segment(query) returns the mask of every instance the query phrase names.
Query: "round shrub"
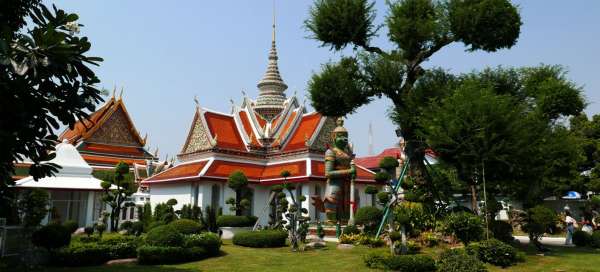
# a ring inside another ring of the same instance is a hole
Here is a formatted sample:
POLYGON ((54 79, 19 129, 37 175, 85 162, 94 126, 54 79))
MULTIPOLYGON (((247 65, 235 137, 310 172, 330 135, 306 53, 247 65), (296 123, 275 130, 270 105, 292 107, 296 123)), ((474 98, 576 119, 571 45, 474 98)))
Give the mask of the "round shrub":
POLYGON ((372 185, 368 185, 367 187, 366 185, 365 192, 366 194, 373 195, 377 194, 379 191, 377 187, 372 185))
POLYGON ((474 256, 467 254, 464 250, 458 249, 451 249, 445 251, 440 254, 437 264, 438 271, 451 272, 483 272, 487 271, 484 263, 479 260, 474 256))
POLYGON ((481 239, 483 235, 484 231, 483 223, 480 217, 470 213, 464 212, 458 213, 453 213, 447 216, 445 223, 445 231, 447 234, 451 234, 457 237, 462 243, 466 245, 473 241, 477 241, 481 239))
POLYGON ((345 234, 349 235, 356 234, 360 234, 360 230, 354 225, 349 225, 344 228, 342 233, 345 234))
POLYGON ((220 227, 250 227, 254 225, 256 223, 257 217, 253 216, 246 216, 226 215, 222 215, 217 218, 217 226, 220 227))
POLYGON ((145 240, 148 245, 155 246, 168 246, 177 247, 183 245, 183 236, 173 227, 169 225, 163 225, 154 228, 147 233, 145 240))
POLYGON ((388 156, 384 157, 380 160, 379 165, 380 168, 385 169, 391 171, 400 165, 399 164, 398 159, 397 159, 393 157, 388 156))
POLYGON ((58 224, 51 224, 44 226, 37 230, 32 234, 32 243, 37 246, 45 248, 49 250, 55 249, 69 245, 71 238, 71 233, 65 226, 58 224))
POLYGON ((130 231, 133 224, 134 223, 130 221, 127 221, 120 223, 119 228, 121 230, 127 230, 128 232, 130 231))
POLYGON ((64 222, 63 225, 70 233, 74 233, 79 227, 78 223, 76 221, 72 220, 68 220, 64 222))
POLYGON ((186 235, 184 238, 184 247, 188 248, 199 247, 206 249, 207 253, 212 256, 218 255, 222 242, 220 238, 217 234, 209 232, 203 232, 205 233, 186 235))
POLYGON ((584 231, 578 230, 576 230, 573 234, 572 240, 575 245, 579 247, 582 247, 587 246, 591 244, 592 238, 590 234, 584 231))
POLYGON ((144 222, 140 221, 137 221, 133 223, 131 227, 131 234, 138 236, 142 234, 144 230, 144 222))
POLYGON ((174 228, 180 233, 184 235, 200 233, 202 230, 202 225, 198 222, 188 219, 179 219, 167 224, 174 228))
POLYGON ((366 206, 358 209, 354 217, 355 223, 358 225, 365 225, 365 232, 369 232, 376 228, 380 222, 383 216, 383 211, 375 207, 371 206, 366 206))
POLYGON ((236 234, 233 238, 233 244, 248 247, 260 248, 275 247, 282 247, 286 245, 286 240, 288 235, 286 232, 279 230, 261 230, 259 231, 254 231, 244 232, 236 234))
POLYGON ((492 264, 497 266, 506 267, 510 266, 517 262, 517 256, 515 248, 500 241, 495 239, 491 239, 477 243, 473 243, 467 246, 466 249, 467 253, 476 256, 479 260, 483 262, 492 264))
POLYGON ((493 235, 493 237, 503 242, 507 243, 511 243, 514 239, 513 234, 512 236, 513 230, 511 224, 507 222, 503 221, 493 221, 490 225, 490 229, 493 235))
POLYGON ((436 271, 436 267, 435 262, 432 258, 426 255, 400 255, 398 256, 392 256, 385 259, 384 264, 385 268, 388 270, 407 272, 427 272, 436 271))
POLYGON ((595 248, 600 248, 600 231, 594 231, 592 235, 591 236, 591 246, 595 248))
POLYGON ((390 254, 386 252, 371 252, 363 257, 363 260, 366 266, 370 268, 377 269, 385 269, 385 262, 387 258, 390 258, 390 254))

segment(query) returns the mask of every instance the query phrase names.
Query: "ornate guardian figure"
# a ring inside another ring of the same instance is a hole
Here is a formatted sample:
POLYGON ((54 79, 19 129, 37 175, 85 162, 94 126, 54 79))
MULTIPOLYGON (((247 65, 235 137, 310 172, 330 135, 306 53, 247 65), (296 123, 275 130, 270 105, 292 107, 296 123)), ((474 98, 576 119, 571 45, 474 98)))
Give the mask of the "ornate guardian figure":
POLYGON ((352 180, 356 174, 356 170, 354 164, 352 163, 353 153, 348 143, 348 132, 343 126, 343 118, 337 119, 337 126, 332 133, 332 146, 325 152, 325 173, 327 180, 327 184, 323 201, 319 196, 312 196, 314 205, 318 211, 325 212, 328 220, 336 222, 339 222, 341 218, 341 208, 344 197, 342 194, 344 185, 352 180))

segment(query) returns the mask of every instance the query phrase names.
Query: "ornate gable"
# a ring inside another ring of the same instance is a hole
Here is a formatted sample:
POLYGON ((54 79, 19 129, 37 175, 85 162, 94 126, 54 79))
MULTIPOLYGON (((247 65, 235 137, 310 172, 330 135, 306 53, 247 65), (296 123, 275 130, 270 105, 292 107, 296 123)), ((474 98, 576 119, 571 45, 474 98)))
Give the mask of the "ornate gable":
POLYGON ((315 134, 315 137, 312 141, 311 147, 309 148, 313 150, 326 151, 327 149, 332 143, 331 133, 335 129, 336 125, 334 118, 327 117, 323 117, 323 122, 317 134, 315 134))
POLYGON ((91 135, 88 139, 88 141, 98 143, 113 144, 133 146, 142 146, 137 140, 128 121, 128 119, 123 109, 119 107, 116 111, 112 113, 108 119, 94 132, 91 135))
POLYGON ((198 108, 194 117, 188 136, 184 145, 181 153, 185 154, 208 149, 212 148, 211 140, 206 127, 201 117, 202 114, 198 108))

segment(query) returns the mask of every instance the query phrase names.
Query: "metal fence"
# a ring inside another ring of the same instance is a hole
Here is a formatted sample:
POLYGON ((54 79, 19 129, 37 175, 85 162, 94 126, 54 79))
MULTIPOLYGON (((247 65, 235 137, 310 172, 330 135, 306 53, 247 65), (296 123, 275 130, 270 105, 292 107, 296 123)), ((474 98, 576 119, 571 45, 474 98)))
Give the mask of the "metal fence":
POLYGON ((30 245, 29 239, 25 239, 24 236, 25 234, 21 226, 6 226, 6 221, 4 218, 0 218, 0 257, 13 256, 18 255, 28 248, 30 245))

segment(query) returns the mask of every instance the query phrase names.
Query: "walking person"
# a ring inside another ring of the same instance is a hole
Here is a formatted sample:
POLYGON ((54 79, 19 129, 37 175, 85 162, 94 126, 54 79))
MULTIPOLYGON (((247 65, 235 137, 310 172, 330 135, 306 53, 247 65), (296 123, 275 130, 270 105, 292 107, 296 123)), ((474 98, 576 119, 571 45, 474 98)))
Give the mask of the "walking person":
POLYGON ((572 238, 576 227, 578 227, 577 222, 572 216, 571 218, 571 214, 569 210, 565 210, 565 220, 567 233, 566 236, 565 245, 571 245, 572 243, 572 238))

